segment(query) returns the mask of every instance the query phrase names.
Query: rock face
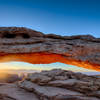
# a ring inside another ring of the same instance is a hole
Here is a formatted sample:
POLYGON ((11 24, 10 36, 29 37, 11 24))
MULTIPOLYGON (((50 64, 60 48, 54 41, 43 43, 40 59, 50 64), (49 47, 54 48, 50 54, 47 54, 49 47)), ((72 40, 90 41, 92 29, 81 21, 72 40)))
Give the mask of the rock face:
POLYGON ((10 61, 14 60, 15 61, 23 61, 35 64, 46 63, 61 62, 67 64, 78 65, 76 66, 84 67, 88 69, 92 69, 100 71, 100 39, 98 38, 96 38, 90 35, 86 35, 68 36, 61 36, 53 34, 44 34, 40 32, 25 28, 21 27, 0 27, 0 62, 10 61))
POLYGON ((18 83, 18 87, 19 87, 27 91, 28 92, 32 92, 30 93, 36 94, 39 99, 40 100, 100 100, 100 78, 99 78, 95 76, 89 76, 84 74, 71 72, 72 71, 67 71, 59 69, 53 69, 55 70, 47 71, 43 71, 39 73, 34 73, 28 74, 28 76, 22 81, 18 83))

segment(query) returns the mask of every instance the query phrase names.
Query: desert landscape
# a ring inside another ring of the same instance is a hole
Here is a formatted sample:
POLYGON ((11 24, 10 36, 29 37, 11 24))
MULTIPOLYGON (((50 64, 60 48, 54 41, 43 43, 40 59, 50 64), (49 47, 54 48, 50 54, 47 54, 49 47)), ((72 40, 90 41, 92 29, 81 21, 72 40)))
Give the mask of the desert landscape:
MULTIPOLYGON (((100 39, 94 37, 90 35, 86 35, 66 36, 60 36, 53 34, 49 34, 45 35, 45 34, 34 30, 22 27, 0 27, 0 62, 19 61, 27 62, 33 64, 47 64, 59 62, 66 64, 74 65, 88 69, 97 70, 95 71, 100 71, 100 61, 99 57, 100 53, 100 39)), ((85 74, 81 72, 75 72, 67 70, 67 66, 65 70, 63 69, 59 69, 45 70, 38 71, 34 70, 16 69, 18 70, 10 69, 3 69, 3 65, 1 70, 0 71, 0 100, 100 100, 100 78, 99 74, 95 75, 96 74, 93 75, 85 74)))
POLYGON ((100 0, 0 0, 0 100, 100 100, 100 0))

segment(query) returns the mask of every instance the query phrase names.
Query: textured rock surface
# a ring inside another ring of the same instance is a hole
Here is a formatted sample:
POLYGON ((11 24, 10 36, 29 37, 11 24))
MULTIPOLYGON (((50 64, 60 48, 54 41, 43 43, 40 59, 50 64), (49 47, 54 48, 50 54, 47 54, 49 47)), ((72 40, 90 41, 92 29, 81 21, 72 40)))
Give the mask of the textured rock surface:
POLYGON ((90 35, 86 35, 70 36, 61 36, 53 34, 45 34, 29 29, 21 27, 20 28, 16 27, 0 27, 0 60, 1 62, 5 61, 9 61, 13 60, 18 61, 24 61, 36 64, 43 63, 47 63, 60 62, 68 64, 76 65, 82 67, 89 68, 87 69, 92 69, 100 71, 100 39, 98 38, 96 38, 90 35), (42 58, 44 59, 39 59, 42 58))
POLYGON ((100 100, 100 78, 99 78, 95 76, 89 76, 84 74, 71 72, 72 71, 67 71, 59 69, 53 69, 55 70, 47 71, 43 71, 39 73, 34 73, 28 74, 28 76, 22 81, 18 83, 18 87, 19 87, 27 91, 28 92, 32 92, 30 93, 36 94, 39 99, 40 100, 100 100), (60 76, 62 77, 59 77, 60 76))
POLYGON ((8 96, 9 95, 4 94, 0 94, 0 100, 17 100, 13 98, 8 96))
POLYGON ((7 84, 9 83, 0 83, 0 100, 100 100, 100 77, 96 76, 89 76, 84 74, 78 73, 76 73, 69 71, 58 69, 53 69, 55 70, 47 71, 43 71, 39 73, 32 73, 28 74, 28 76, 23 80, 17 83, 13 83, 7 84))
MULTIPOLYGON (((34 93, 28 92, 24 90, 17 87, 17 85, 16 84, 4 84, 4 85, 3 84, 0 86, 0 94, 3 94, 2 99, 0 98, 0 100, 39 100, 34 93)), ((0 97, 1 97, 1 96, 0 97)))

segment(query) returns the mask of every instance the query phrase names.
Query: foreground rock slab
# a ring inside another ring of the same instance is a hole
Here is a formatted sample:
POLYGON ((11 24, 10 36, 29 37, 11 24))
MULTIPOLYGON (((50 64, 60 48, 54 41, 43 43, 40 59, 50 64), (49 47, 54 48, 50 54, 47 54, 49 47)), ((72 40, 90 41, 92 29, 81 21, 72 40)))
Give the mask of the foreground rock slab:
POLYGON ((5 84, 1 86, 0 87, 0 94, 4 94, 3 95, 0 99, 1 100, 39 100, 36 96, 35 94, 28 92, 25 91, 25 90, 18 88, 16 84, 5 84))
POLYGON ((34 73, 28 74, 28 76, 22 81, 18 83, 18 87, 19 87, 27 91, 28 92, 32 92, 30 93, 36 94, 39 99, 40 100, 100 100, 100 79, 98 77, 94 76, 89 76, 84 74, 78 73, 76 73, 69 71, 58 69, 53 69, 55 70, 47 71, 43 71, 39 73, 34 73))
POLYGON ((52 100, 54 98, 56 97, 54 96, 65 95, 67 96, 71 94, 71 96, 82 96, 82 94, 77 92, 72 91, 65 89, 53 87, 47 86, 40 86, 31 82, 27 81, 23 81, 25 82, 21 83, 20 87, 23 88, 24 88, 29 91, 32 92, 36 93, 40 98, 40 100, 44 100, 47 99, 47 100, 51 99, 52 100))
POLYGON ((0 100, 16 100, 16 99, 9 96, 5 94, 0 94, 0 100))

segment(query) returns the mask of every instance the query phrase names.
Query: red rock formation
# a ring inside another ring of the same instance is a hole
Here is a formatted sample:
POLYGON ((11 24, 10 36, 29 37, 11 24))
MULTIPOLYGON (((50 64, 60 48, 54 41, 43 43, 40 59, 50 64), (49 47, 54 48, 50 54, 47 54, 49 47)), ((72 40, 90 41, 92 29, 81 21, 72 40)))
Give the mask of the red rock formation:
POLYGON ((20 28, 16 27, 1 27, 0 30, 0 62, 13 61, 23 61, 35 64, 46 64, 55 62, 59 62, 67 64, 75 65, 80 67, 84 67, 88 69, 93 69, 99 71, 100 71, 100 39, 98 38, 96 38, 90 35, 86 35, 70 36, 62 36, 51 34, 47 34, 47 35, 33 30, 21 27, 20 28))
POLYGON ((90 62, 84 62, 73 59, 68 59, 59 54, 52 54, 44 52, 45 53, 31 53, 25 54, 27 53, 19 54, 21 53, 15 54, 6 54, 2 56, 1 57, 0 62, 4 62, 15 61, 19 61, 26 62, 34 64, 48 64, 52 63, 59 62, 67 64, 74 65, 81 67, 88 68, 86 69, 91 69, 95 70, 100 71, 98 68, 100 67, 99 65, 88 63, 90 62))

